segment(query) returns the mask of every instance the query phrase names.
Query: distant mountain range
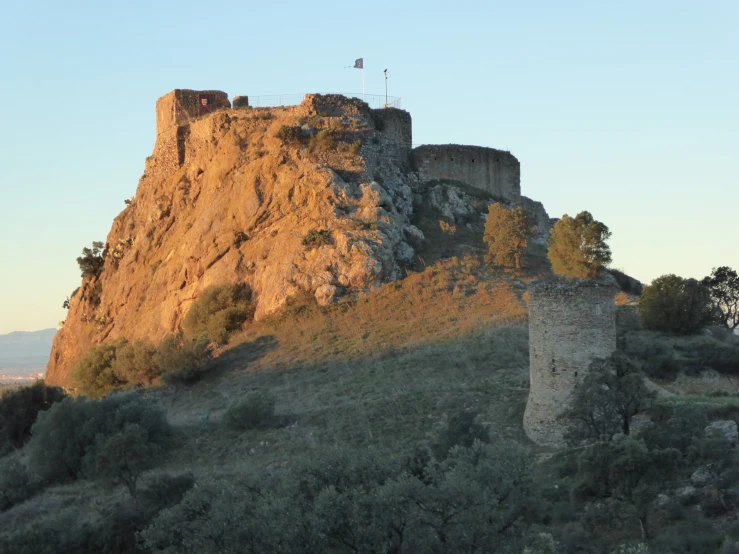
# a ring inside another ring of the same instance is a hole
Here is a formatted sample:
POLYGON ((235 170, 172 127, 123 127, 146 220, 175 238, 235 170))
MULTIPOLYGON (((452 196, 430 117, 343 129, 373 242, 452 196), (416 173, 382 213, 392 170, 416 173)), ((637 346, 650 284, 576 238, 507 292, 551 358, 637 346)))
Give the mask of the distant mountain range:
POLYGON ((51 350, 52 343, 56 330, 52 328, 33 332, 12 332, 8 334, 0 335, 0 382, 4 378, 36 374, 44 372, 51 350))

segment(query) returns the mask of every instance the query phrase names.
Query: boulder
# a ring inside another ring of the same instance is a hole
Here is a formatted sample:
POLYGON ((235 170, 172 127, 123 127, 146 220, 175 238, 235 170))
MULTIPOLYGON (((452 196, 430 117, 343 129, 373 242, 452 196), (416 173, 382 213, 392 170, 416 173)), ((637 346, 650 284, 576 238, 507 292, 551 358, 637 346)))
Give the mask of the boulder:
POLYGON ((328 284, 323 284, 317 288, 315 294, 316 302, 320 305, 324 306, 332 303, 335 299, 337 295, 339 290, 336 286, 328 284))
POLYGON ((732 444, 736 444, 739 436, 739 433, 736 422, 732 420, 718 420, 720 421, 715 421, 708 425, 704 430, 704 436, 707 438, 723 438, 732 444))

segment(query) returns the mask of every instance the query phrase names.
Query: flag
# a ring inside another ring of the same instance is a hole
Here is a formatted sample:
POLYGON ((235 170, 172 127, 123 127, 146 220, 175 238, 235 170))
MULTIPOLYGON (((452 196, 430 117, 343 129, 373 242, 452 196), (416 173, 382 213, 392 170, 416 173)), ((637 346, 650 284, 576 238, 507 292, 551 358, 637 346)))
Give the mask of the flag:
POLYGON ((363 58, 358 58, 360 59, 356 59, 353 68, 356 68, 363 69, 363 58))

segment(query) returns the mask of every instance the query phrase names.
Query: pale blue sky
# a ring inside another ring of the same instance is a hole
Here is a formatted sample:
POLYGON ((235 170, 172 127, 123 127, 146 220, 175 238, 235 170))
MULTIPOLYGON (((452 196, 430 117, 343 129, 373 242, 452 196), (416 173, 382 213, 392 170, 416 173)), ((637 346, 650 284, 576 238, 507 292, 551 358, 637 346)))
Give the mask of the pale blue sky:
POLYGON ((14 2, 4 6, 0 27, 0 291, 0 333, 51 327, 66 316, 60 303, 81 282, 75 259, 92 240, 104 240, 113 219, 133 193, 154 142, 156 98, 175 88, 222 89, 231 95, 318 92, 358 92, 361 88, 360 71, 342 68, 364 56, 367 92, 383 93, 383 69, 390 69, 390 94, 402 97, 402 106, 413 114, 414 143, 463 143, 510 150, 522 163, 522 193, 543 203, 552 217, 587 209, 611 228, 614 265, 647 282, 665 272, 700 278, 720 264, 739 268, 736 219, 739 194, 739 6, 737 0, 582 2, 495 2, 312 2, 285 0, 278 2, 14 2))

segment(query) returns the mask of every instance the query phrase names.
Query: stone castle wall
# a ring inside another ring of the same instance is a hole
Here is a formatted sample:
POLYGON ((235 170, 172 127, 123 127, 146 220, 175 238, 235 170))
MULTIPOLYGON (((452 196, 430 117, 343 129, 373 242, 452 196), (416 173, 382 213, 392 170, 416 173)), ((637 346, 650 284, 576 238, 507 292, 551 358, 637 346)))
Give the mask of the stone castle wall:
POLYGON ((493 195, 511 201, 518 201, 521 195, 520 176, 520 164, 517 158, 509 152, 483 147, 455 145, 424 145, 412 150, 411 156, 413 163, 422 181, 441 180, 455 180, 483 190, 493 195))
POLYGON ((218 109, 231 108, 227 93, 216 90, 199 91, 186 89, 176 89, 159 98, 156 103, 156 131, 157 135, 170 130, 199 116, 200 97, 207 97, 209 111, 214 111, 218 109))
POLYGON ((541 283, 529 289, 530 392, 524 418, 524 428, 530 439, 539 444, 556 447, 564 445, 563 437, 565 426, 558 418, 569 403, 572 394, 587 372, 590 362, 595 358, 605 358, 616 349, 615 303, 614 298, 617 289, 610 285, 591 282, 583 282, 575 285, 568 285, 556 283, 541 283))

